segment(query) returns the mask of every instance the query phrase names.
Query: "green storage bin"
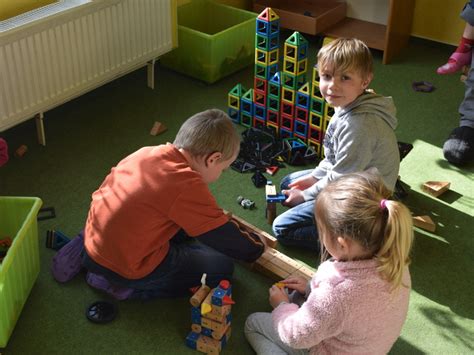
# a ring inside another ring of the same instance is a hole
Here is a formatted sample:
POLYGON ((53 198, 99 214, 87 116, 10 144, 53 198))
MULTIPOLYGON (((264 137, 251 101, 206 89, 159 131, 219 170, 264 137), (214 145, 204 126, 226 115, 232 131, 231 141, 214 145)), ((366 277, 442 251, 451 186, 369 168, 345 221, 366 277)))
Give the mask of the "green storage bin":
POLYGON ((254 49, 256 20, 257 14, 255 13, 224 5, 207 0, 193 0, 178 7, 178 48, 163 56, 160 61, 164 66, 198 79, 202 80, 208 83, 212 83, 234 72, 254 63, 254 49))
POLYGON ((40 270, 39 255, 39 247, 37 223, 37 214, 43 202, 38 198, 32 197, 0 197, 0 239, 7 237, 12 238, 12 244, 0 266, 0 348, 6 347, 7 343, 40 270))

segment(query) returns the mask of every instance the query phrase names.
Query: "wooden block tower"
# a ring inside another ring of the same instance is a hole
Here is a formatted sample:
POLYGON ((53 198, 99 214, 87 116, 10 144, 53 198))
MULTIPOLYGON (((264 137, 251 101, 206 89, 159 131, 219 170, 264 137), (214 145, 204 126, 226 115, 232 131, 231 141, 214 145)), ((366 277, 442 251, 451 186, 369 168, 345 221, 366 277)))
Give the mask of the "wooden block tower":
POLYGON ((203 284, 191 298, 190 302, 192 306, 191 316, 192 320, 191 331, 186 338, 186 345, 191 348, 207 354, 219 354, 226 344, 231 334, 231 306, 234 302, 231 297, 232 295, 232 289, 229 281, 223 279, 217 288, 211 289, 203 283, 203 284))
POLYGON ((254 84, 253 88, 246 90, 238 83, 228 94, 229 115, 233 121, 247 127, 270 128, 276 136, 285 139, 297 139, 305 145, 311 146, 316 155, 322 156, 321 144, 327 125, 333 113, 332 108, 326 104, 319 90, 319 78, 317 69, 313 69, 313 78, 310 84, 306 79, 308 60, 308 42, 299 32, 295 32, 284 42, 283 67, 279 72, 279 47, 280 21, 278 16, 271 8, 267 8, 256 19, 255 63, 254 84))

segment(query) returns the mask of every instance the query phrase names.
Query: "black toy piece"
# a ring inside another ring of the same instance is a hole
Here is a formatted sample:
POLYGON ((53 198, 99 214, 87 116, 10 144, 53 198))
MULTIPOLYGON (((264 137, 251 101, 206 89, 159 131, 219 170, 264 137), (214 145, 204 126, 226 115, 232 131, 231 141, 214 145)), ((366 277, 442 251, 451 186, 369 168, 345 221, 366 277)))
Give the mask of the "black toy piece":
POLYGON ((429 82, 425 81, 416 81, 412 83, 412 87, 414 91, 420 92, 424 92, 429 93, 435 90, 435 88, 433 84, 429 82))
POLYGON ((55 208, 53 207, 45 207, 40 209, 37 216, 37 220, 40 221, 48 219, 51 219, 56 217, 55 208))
MULTIPOLYGON (((394 194, 395 199, 400 200, 402 200, 408 196, 408 191, 410 188, 409 186, 405 184, 399 179, 397 179, 395 187, 394 194)), ((409 143, 399 142, 398 141, 398 146, 400 158, 401 162, 408 154, 413 148, 413 145, 409 143)))
POLYGON ((56 230, 48 230, 46 236, 46 247, 49 248, 56 250, 56 251, 60 249, 69 242, 70 242, 70 239, 61 232, 56 230))
POLYGON ((255 186, 258 188, 265 186, 267 184, 267 180, 265 176, 263 175, 261 171, 257 170, 253 175, 252 178, 251 178, 255 186))
POLYGON ((115 319, 118 312, 116 305, 112 303, 104 301, 97 301, 90 305, 86 310, 86 316, 91 322, 95 323, 102 324, 110 322, 115 319))

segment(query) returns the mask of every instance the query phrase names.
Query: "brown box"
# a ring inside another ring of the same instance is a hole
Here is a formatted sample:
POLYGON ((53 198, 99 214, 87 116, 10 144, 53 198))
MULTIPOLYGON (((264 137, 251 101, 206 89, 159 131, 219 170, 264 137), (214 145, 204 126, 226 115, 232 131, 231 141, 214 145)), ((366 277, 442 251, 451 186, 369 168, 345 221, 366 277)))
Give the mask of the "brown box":
POLYGON ((261 13, 266 7, 270 7, 280 18, 280 26, 284 28, 290 29, 304 33, 315 35, 322 32, 328 28, 343 20, 346 16, 346 3, 332 0, 254 0, 253 7, 254 12, 261 13))

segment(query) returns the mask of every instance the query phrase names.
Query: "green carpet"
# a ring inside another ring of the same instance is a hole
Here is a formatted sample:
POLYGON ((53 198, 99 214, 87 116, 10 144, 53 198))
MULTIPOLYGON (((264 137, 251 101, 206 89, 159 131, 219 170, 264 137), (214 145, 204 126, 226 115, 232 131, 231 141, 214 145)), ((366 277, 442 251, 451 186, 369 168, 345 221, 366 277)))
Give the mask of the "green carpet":
MULTIPOLYGON (((85 317, 85 309, 90 303, 107 297, 87 286, 82 274, 66 285, 54 282, 49 270, 53 251, 44 247, 47 229, 58 229, 71 237, 82 228, 87 214, 91 193, 97 188, 112 166, 125 156, 143 146, 171 142, 181 122, 194 113, 212 107, 226 109, 227 93, 238 81, 251 88, 253 71, 249 67, 211 86, 162 68, 157 63, 156 90, 150 90, 146 85, 146 69, 141 69, 46 113, 45 124, 47 139, 46 147, 37 145, 34 121, 30 120, 1 134, 8 142, 12 151, 22 143, 30 148, 22 160, 12 157, 9 163, 0 169, 0 195, 37 196, 42 198, 44 206, 55 206, 57 218, 39 222, 41 271, 8 344, 1 352, 7 354, 195 354, 183 344, 191 323, 189 299, 156 300, 145 303, 131 301, 119 302, 119 318, 107 325, 92 324, 85 317), (164 134, 155 137, 148 135, 154 121, 160 121, 170 128, 164 134)), ((434 70, 448 58, 453 47, 412 39, 408 47, 389 65, 381 65, 381 52, 375 52, 376 70, 372 87, 379 93, 393 96, 398 109, 399 126, 396 133, 400 141, 414 143, 414 149, 402 162, 400 176, 411 189, 405 203, 417 214, 429 214, 437 224, 436 234, 417 230, 411 270, 413 283, 409 315, 401 336, 392 350, 392 354, 465 354, 474 352, 474 235, 473 228, 474 202, 473 165, 461 170, 450 165, 443 159, 441 147, 446 137, 458 123, 457 110, 464 94, 464 86, 459 80, 459 75, 437 76, 434 70), (438 199, 421 192, 420 184, 428 180, 446 180, 451 182, 451 190, 438 199), (411 82, 423 80, 432 82, 437 89, 431 93, 420 93, 412 91, 411 82)), ((273 280, 238 266, 235 274, 232 336, 224 354, 252 354, 243 334, 243 325, 248 314, 257 311, 269 311, 268 288, 273 280)), ((222 207, 231 211, 263 229, 270 232, 264 216, 264 192, 254 187, 249 176, 229 170, 211 187, 222 207), (234 202, 238 194, 253 199, 259 207, 251 211, 242 209, 234 202)), ((317 257, 310 252, 293 249, 279 249, 313 266, 317 265, 317 257)), ((273 179, 276 183, 293 168, 281 169, 273 179)), ((310 51, 310 68, 314 63, 315 44, 310 51)), ((314 44, 317 38, 307 37, 314 44)))

